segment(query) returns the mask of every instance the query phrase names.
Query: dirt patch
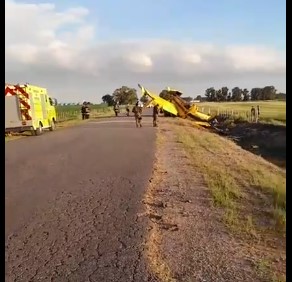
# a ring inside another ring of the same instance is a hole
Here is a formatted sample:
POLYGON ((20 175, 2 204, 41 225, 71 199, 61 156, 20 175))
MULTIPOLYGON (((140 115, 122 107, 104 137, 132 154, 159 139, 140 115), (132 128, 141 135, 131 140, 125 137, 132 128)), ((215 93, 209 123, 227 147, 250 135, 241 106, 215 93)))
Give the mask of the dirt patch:
POLYGON ((286 126, 280 125, 267 124, 257 123, 239 123, 232 126, 228 127, 228 131, 225 131, 227 135, 235 141, 239 145, 244 149, 259 155, 278 166, 285 168, 286 166, 286 126))
POLYGON ((170 129, 172 125, 162 121, 158 130, 157 159, 149 189, 145 199, 145 203, 150 221, 150 234, 148 242, 148 257, 153 270, 161 281, 264 281, 254 267, 255 263, 254 259, 249 256, 244 243, 239 240, 235 240, 222 221, 222 211, 212 205, 212 197, 203 177, 193 166, 181 143, 177 142, 174 131, 170 129))

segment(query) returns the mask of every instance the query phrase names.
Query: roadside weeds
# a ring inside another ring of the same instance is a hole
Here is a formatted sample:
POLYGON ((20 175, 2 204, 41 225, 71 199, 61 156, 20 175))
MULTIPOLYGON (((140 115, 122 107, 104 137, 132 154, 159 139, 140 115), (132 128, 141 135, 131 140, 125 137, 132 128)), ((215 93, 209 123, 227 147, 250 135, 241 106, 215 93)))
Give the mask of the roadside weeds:
MULTIPOLYGON (((230 239, 233 243, 228 244, 230 249, 234 248, 248 261, 253 270, 247 264, 239 271, 246 272, 249 278, 253 277, 254 281, 285 281, 286 267, 285 237, 286 221, 286 171, 278 168, 259 157, 245 151, 231 141, 211 133, 203 129, 199 129, 188 121, 182 120, 166 119, 160 122, 158 136, 156 169, 146 197, 168 203, 166 208, 154 209, 162 217, 155 223, 151 222, 150 238, 159 238, 149 240, 149 258, 156 256, 156 261, 163 261, 164 269, 158 269, 157 263, 151 265, 156 273, 160 273, 161 281, 172 281, 177 277, 175 281, 203 281, 198 277, 194 280, 187 280, 187 276, 191 279, 197 274, 182 274, 179 268, 173 271, 174 267, 173 261, 178 261, 179 253, 185 251, 178 249, 178 253, 169 254, 170 250, 165 246, 175 244, 171 240, 170 231, 165 232, 161 226, 161 221, 168 219, 176 222, 180 230, 188 224, 177 215, 181 212, 186 214, 185 207, 180 208, 176 198, 179 193, 183 193, 191 197, 189 189, 194 194, 200 194, 188 182, 183 191, 179 185, 175 188, 171 187, 169 181, 164 181, 165 177, 172 178, 175 172, 178 180, 189 176, 191 171, 193 177, 202 177, 203 181, 208 188, 209 197, 208 206, 204 204, 205 212, 213 213, 210 224, 217 228, 216 233, 227 232, 230 239), (178 168, 170 173, 170 166, 166 170, 167 162, 178 168), (188 164, 184 173, 180 170, 180 166, 184 166, 182 161, 188 164), (179 155, 179 150, 185 150, 185 156, 179 155), (167 194, 167 190, 172 190, 171 196, 167 194), (181 273, 177 276, 174 272, 181 273), (175 208, 169 208, 175 204, 175 208), (224 224, 227 228, 225 232, 224 224), (156 192, 166 190, 160 193, 156 192)), ((191 241, 192 233, 191 228, 186 228, 187 235, 177 234, 177 237, 184 236, 185 243, 189 249, 199 249, 191 241)), ((212 281, 232 281, 229 274, 223 272, 212 281), (226 280, 219 280, 224 276, 226 280)), ((206 228, 203 223, 199 223, 200 217, 195 219, 187 215, 188 220, 196 227, 206 228)), ((195 197, 193 205, 204 206, 195 197)), ((187 213, 195 212, 197 208, 192 207, 187 213)), ((189 260, 189 268, 197 268, 189 260)), ((187 262, 185 253, 183 264, 187 262)), ((234 253, 234 261, 239 260, 234 253)), ((237 277, 234 281, 244 281, 237 277)), ((145 204, 150 214, 149 205, 145 204)), ((202 265, 200 271, 205 271, 202 265)), ((208 235, 201 231, 201 235, 208 235)), ((213 262, 212 258, 206 260, 213 262)), ((232 267, 236 267, 236 262, 232 267)), ((203 189, 200 185, 198 188, 203 189)))

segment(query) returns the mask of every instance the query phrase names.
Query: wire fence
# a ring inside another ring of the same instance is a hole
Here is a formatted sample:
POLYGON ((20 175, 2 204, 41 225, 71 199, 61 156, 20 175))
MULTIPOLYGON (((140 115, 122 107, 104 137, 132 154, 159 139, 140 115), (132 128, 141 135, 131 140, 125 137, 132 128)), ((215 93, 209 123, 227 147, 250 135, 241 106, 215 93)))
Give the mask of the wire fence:
MULTIPOLYGON (((59 122, 77 119, 81 119, 82 118, 81 111, 79 110, 71 110, 65 111, 67 110, 63 110, 61 111, 57 111, 57 121, 59 122)), ((106 108, 102 108, 100 109, 94 109, 90 111, 90 117, 95 118, 105 116, 109 116, 113 113, 112 109, 106 108)))
POLYGON ((240 110, 228 109, 223 109, 217 108, 217 109, 209 107, 198 107, 198 109, 200 112, 208 114, 212 116, 217 116, 225 118, 242 119, 250 121, 252 121, 251 111, 240 110))
MULTIPOLYGON (((71 120, 82 119, 81 110, 74 109, 66 109, 65 106, 62 110, 62 108, 57 110, 57 121, 60 122, 71 120)), ((101 108, 96 108, 91 109, 90 114, 90 118, 95 118, 102 117, 113 116, 114 114, 114 112, 113 107, 103 107, 101 108)), ((120 106, 120 109, 121 115, 124 111, 126 114, 125 106, 120 106)))

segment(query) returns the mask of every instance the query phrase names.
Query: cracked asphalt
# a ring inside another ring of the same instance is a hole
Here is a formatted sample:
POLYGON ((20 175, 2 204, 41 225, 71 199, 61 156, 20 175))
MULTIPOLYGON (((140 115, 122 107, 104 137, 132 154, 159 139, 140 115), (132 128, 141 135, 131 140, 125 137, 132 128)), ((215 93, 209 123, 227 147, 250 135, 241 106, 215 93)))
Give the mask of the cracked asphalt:
POLYGON ((86 124, 53 132, 48 132, 41 136, 24 138, 6 143, 5 156, 5 281, 94 281, 98 282, 109 281, 157 281, 148 268, 144 253, 147 230, 147 217, 139 216, 144 210, 142 200, 151 175, 154 158, 155 130, 152 126, 150 117, 143 117, 143 128, 136 128, 133 117, 121 117, 90 122, 86 124))

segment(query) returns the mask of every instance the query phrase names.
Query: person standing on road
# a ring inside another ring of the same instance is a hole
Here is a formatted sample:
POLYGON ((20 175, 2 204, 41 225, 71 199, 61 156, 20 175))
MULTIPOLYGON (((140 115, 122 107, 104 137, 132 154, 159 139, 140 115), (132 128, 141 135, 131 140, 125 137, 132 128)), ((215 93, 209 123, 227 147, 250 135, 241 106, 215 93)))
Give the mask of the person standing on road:
POLYGON ((119 111, 119 106, 118 101, 116 104, 115 102, 114 109, 115 115, 117 118, 119 111))
POLYGON ((89 104, 90 104, 88 101, 85 107, 85 119, 89 119, 90 115, 90 109, 89 104))
POLYGON ((86 119, 87 107, 87 105, 85 101, 84 101, 81 108, 82 120, 86 119))
POLYGON ((130 114, 130 108, 129 104, 127 104, 126 109, 126 115, 129 116, 130 114))
POLYGON ((136 125, 137 129, 139 127, 142 127, 141 121, 142 119, 142 107, 139 107, 139 102, 138 100, 132 110, 133 114, 134 113, 136 125))
POLYGON ((86 111, 85 105, 83 104, 81 108, 82 121, 83 120, 85 119, 86 111))
POLYGON ((157 104, 155 104, 153 108, 153 127, 157 127, 157 122, 159 111, 159 105, 157 104))

